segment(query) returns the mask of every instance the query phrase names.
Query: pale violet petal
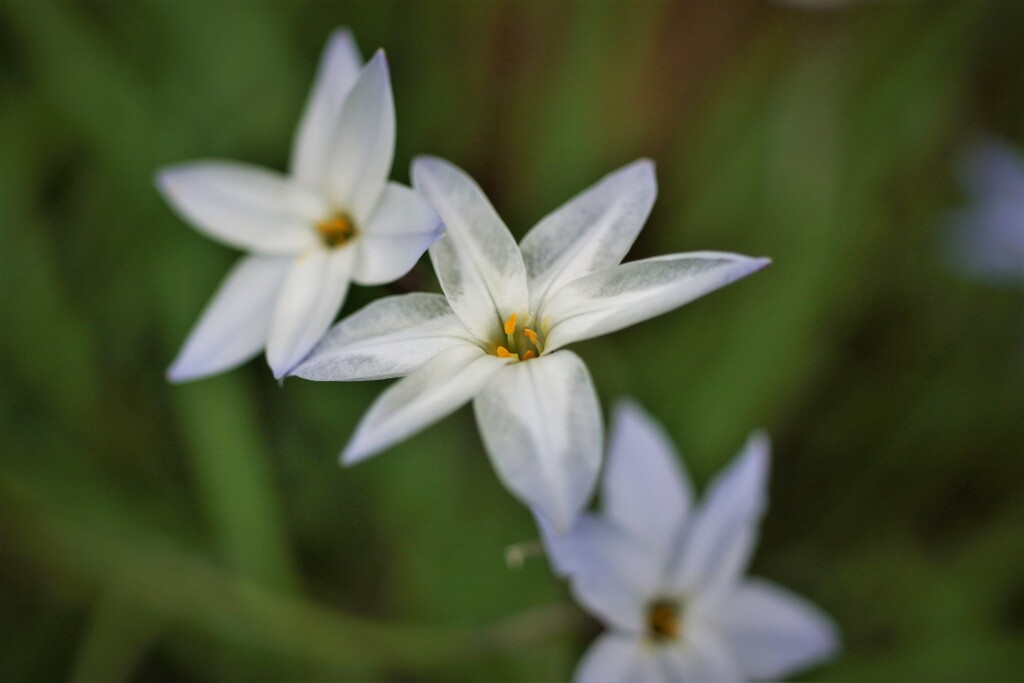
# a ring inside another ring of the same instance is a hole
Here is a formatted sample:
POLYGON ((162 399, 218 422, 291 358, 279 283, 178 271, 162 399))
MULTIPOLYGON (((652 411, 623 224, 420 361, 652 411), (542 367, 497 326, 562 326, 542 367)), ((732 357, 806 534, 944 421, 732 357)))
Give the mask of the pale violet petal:
POLYGON ((609 633, 601 636, 591 645, 576 668, 573 678, 574 683, 659 683, 670 680, 665 678, 655 659, 654 651, 640 638, 634 635, 615 633, 609 633))
POLYGON ((323 52, 309 97, 293 143, 290 168, 293 176, 303 185, 319 193, 324 193, 330 153, 333 147, 343 104, 358 76, 362 65, 362 59, 355 39, 347 28, 334 30, 323 52))
POLYGON ((1008 197, 1016 196, 1019 200, 1024 200, 1024 158, 1012 147, 997 139, 989 137, 979 137, 971 142, 963 152, 959 170, 963 187, 977 198, 1008 197))
POLYGON ((556 573, 568 579, 575 599, 584 609, 610 628, 625 632, 640 634, 645 630, 645 613, 650 603, 658 594, 657 588, 660 582, 660 567, 648 548, 637 545, 636 541, 600 518, 590 515, 580 515, 570 531, 564 534, 558 534, 542 515, 536 514, 546 552, 556 573))
POLYGON ((297 257, 290 268, 275 309, 267 345, 268 362, 276 379, 284 377, 305 357, 328 329, 342 305, 349 286, 354 250, 350 248, 313 249, 297 257))
POLYGON ((442 351, 466 339, 467 334, 442 294, 410 293, 377 300, 344 319, 327 332, 309 355, 291 374, 310 380, 323 381, 355 381, 384 379, 402 376, 414 371, 442 351))
POLYGON ((657 192, 654 165, 650 160, 642 159, 610 174, 541 220, 519 243, 528 274, 532 310, 539 310, 549 292, 557 292, 561 287, 582 276, 619 264, 631 247, 653 207, 657 192))
POLYGON ((218 373, 232 368, 252 358, 265 346, 275 300, 292 259, 284 257, 248 256, 240 259, 225 278, 195 325, 178 356, 168 371, 168 378, 174 382, 182 382, 218 373))
POLYGON ((413 162, 412 171, 414 187, 426 197, 439 213, 446 227, 446 234, 431 246, 429 253, 442 288, 456 313, 475 336, 485 342, 497 342, 508 315, 526 312, 529 302, 525 267, 519 249, 510 233, 480 188, 465 172, 446 161, 433 157, 420 157, 413 162))
POLYGON ((605 517, 651 549, 658 565, 665 569, 674 558, 673 552, 678 546, 691 506, 692 488, 673 446, 662 428, 634 402, 621 401, 614 412, 606 468, 602 481, 602 509, 605 517))
POLYGON ((397 382, 381 394, 364 416, 341 456, 344 464, 352 464, 377 454, 413 434, 431 425, 468 402, 510 361, 485 353, 473 343, 466 342, 455 345, 439 353, 415 371, 397 382))
POLYGON ((590 375, 581 359, 571 352, 564 351, 517 363, 496 377, 476 398, 474 405, 477 421, 485 446, 501 480, 519 499, 545 516, 559 532, 567 530, 593 493, 599 472, 602 452, 602 429, 600 409, 590 375))
POLYGON ((353 275, 355 282, 364 285, 377 285, 391 282, 406 274, 434 241, 443 234, 444 228, 438 215, 422 195, 407 187, 389 181, 375 209, 363 226, 359 241, 359 254, 353 275))
POLYGON ((295 254, 319 242, 313 224, 325 210, 322 202, 314 195, 298 187, 282 174, 252 165, 222 161, 197 161, 166 168, 157 173, 156 185, 177 212, 203 234, 225 244, 253 252, 271 254, 295 254))
POLYGON ((770 260, 716 252, 697 252, 663 256, 632 262, 603 270, 573 281, 551 296, 539 315, 542 329, 547 333, 546 347, 552 350, 574 342, 613 332, 667 312, 765 267, 770 260))
POLYGON ((770 444, 766 435, 756 432, 750 438, 742 451, 728 468, 713 481, 701 504, 691 517, 691 523, 686 531, 678 563, 670 583, 679 593, 707 592, 717 590, 734 582, 745 567, 757 538, 759 523, 766 507, 770 444))
POLYGON ((366 222, 383 193, 392 164, 395 144, 395 111, 387 62, 383 51, 378 51, 363 69, 344 102, 332 153, 328 181, 330 195, 337 206, 352 215, 358 225, 366 222))
POLYGON ((656 655, 660 667, 666 680, 693 683, 739 683, 745 680, 742 670, 728 643, 717 634, 703 629, 692 627, 684 615, 683 634, 679 642, 658 648, 656 655))
POLYGON ((770 582, 755 579, 742 582, 720 600, 709 617, 728 641, 744 673, 750 678, 776 680, 834 657, 840 649, 838 630, 831 619, 807 600, 770 582))
POLYGON ((626 596, 634 604, 633 611, 638 613, 660 593, 661 566, 651 550, 618 527, 611 525, 603 518, 588 514, 580 515, 567 533, 558 533, 542 514, 536 514, 543 543, 555 572, 587 590, 588 586, 596 585, 626 596))

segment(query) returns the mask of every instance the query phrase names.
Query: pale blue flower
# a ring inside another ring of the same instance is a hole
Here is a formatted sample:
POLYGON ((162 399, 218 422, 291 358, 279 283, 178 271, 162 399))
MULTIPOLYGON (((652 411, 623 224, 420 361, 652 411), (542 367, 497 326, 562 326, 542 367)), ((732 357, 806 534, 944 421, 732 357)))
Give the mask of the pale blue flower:
POLYGON ((567 577, 576 599, 610 630, 593 643, 576 670, 575 680, 588 683, 679 681, 739 681, 751 679, 777 679, 833 656, 839 648, 837 629, 829 618, 806 600, 770 582, 744 576, 766 504, 769 443, 765 435, 755 433, 733 463, 711 483, 702 503, 696 506, 691 485, 665 433, 637 405, 622 402, 616 409, 601 492, 602 513, 581 515, 568 534, 559 535, 538 515, 546 548, 557 572, 567 577))
POLYGON ((229 370, 264 350, 275 377, 281 378, 309 352, 337 316, 352 280, 366 286, 391 282, 406 273, 443 230, 438 216, 426 200, 410 188, 388 181, 395 145, 395 114, 387 62, 381 50, 364 66, 349 31, 339 29, 328 41, 310 97, 294 140, 289 175, 252 165, 222 161, 199 161, 162 169, 156 183, 170 204, 203 235, 250 253, 237 262, 193 329, 167 375, 173 381, 185 381, 229 370))
POLYGON ((949 257, 956 269, 971 277, 990 281, 1024 284, 1024 160, 1018 152, 1007 145, 992 139, 980 139, 969 145, 960 167, 961 184, 971 200, 968 206, 950 216, 949 257))

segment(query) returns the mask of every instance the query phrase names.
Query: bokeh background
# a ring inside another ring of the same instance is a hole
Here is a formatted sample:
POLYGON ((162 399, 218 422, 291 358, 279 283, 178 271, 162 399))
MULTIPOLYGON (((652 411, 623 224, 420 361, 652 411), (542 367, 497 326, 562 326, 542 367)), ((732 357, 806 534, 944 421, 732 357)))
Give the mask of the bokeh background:
MULTIPOLYGON (((453 160, 477 178, 517 236, 572 195, 624 163, 646 155, 657 161, 660 199, 630 258, 703 248, 772 256, 772 268, 668 315, 576 348, 589 365, 607 411, 617 396, 634 396, 666 425, 700 485, 732 457, 753 427, 767 428, 775 442, 770 505, 753 571, 802 592, 835 617, 844 633, 844 655, 804 677, 837 680, 1010 680, 1024 669, 1024 292, 959 276, 943 244, 945 215, 968 202, 955 176, 962 144, 984 132, 1024 147, 1024 2, 802 3, 427 3, 229 2, 69 3, 5 0, 0 4, 2 261, 0 357, 0 675, 5 680, 210 680, 215 679, 564 680, 599 627, 576 608, 541 556, 509 569, 504 549, 537 538, 530 517, 496 481, 467 409, 364 465, 342 470, 335 457, 382 384, 275 383, 261 359, 212 380, 170 387, 164 371, 236 254, 194 233, 166 207, 151 184, 155 168, 204 156, 240 159, 284 169, 292 135, 323 44, 333 27, 350 25, 366 55, 383 46, 391 63, 399 126, 394 178, 406 182, 412 156, 430 152, 453 160)), ((352 290, 346 313, 388 293, 437 287, 425 258, 408 278, 386 288, 352 290)))

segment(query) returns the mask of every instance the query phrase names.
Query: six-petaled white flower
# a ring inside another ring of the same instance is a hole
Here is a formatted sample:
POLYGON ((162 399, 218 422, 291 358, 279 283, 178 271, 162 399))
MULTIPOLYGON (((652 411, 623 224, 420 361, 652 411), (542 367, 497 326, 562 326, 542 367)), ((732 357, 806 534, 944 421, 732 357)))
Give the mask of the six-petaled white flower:
POLYGON ((602 513, 581 515, 568 533, 560 535, 538 514, 544 542, 556 571, 568 577, 576 599, 611 630, 594 642, 577 668, 575 679, 587 683, 681 681, 734 681, 778 678, 832 656, 838 649, 838 634, 831 620, 806 600, 772 583, 742 576, 757 539, 759 522, 765 508, 769 447, 767 437, 755 433, 732 465, 712 483, 701 506, 693 506, 691 486, 665 433, 638 406, 624 401, 615 411, 606 471, 602 481, 602 513))
POLYGON ((350 280, 366 286, 390 282, 405 274, 442 231, 440 220, 428 202, 410 188, 388 181, 395 144, 395 114, 387 61, 379 50, 364 68, 352 35, 341 29, 329 41, 293 145, 289 175, 246 164, 205 160, 168 168, 158 173, 157 184, 171 205, 199 231, 216 240, 250 252, 235 265, 204 312, 167 374, 175 382, 213 374, 237 366, 264 349, 273 374, 280 379, 301 360, 329 327, 343 303, 350 280))
POLYGON ((644 224, 657 194, 652 162, 642 160, 613 173, 542 220, 518 245, 482 191, 466 173, 441 159, 426 157, 413 162, 413 185, 431 201, 446 224, 446 233, 428 251, 445 296, 422 293, 380 299, 335 326, 293 374, 309 379, 335 381, 405 377, 385 391, 368 411, 341 456, 349 464, 374 455, 472 401, 485 446, 503 483, 525 503, 542 511, 558 528, 566 529, 592 494, 601 464, 602 430, 598 400, 587 369, 579 357, 564 348, 571 343, 608 333, 666 312, 764 267, 769 260, 715 252, 675 254, 620 264, 644 224))

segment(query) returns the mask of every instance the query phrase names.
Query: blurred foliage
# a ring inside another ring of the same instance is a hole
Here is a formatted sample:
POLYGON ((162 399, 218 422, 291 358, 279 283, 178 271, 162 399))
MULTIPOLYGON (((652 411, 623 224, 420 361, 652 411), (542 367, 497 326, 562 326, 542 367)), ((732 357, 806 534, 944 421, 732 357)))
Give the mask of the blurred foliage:
MULTIPOLYGON (((705 482, 758 425, 775 436, 772 501, 754 571, 806 594, 835 617, 845 632, 844 656, 809 676, 837 680, 1011 680, 1024 670, 1024 312, 1022 293, 958 280, 940 260, 939 219, 964 200, 953 181, 955 152, 976 131, 1024 142, 1024 3, 859 3, 824 12, 770 3, 60 3, 6 0, 0 5, 0 231, 2 330, 0 337, 1 670, 6 680, 415 679, 557 680, 566 678, 598 627, 575 609, 541 558, 508 570, 502 550, 537 535, 527 514, 497 483, 466 410, 370 462, 342 471, 334 458, 381 384, 275 383, 261 360, 213 380, 172 388, 162 372, 235 254, 195 234, 164 205, 150 183, 156 167, 199 157, 235 158, 282 168, 322 43, 334 26, 351 25, 365 53, 384 46, 390 57, 399 121, 395 179, 407 180, 411 156, 429 152, 453 159, 480 181, 516 235, 601 175, 641 155, 657 160, 661 199, 631 258, 684 250, 730 250, 774 257, 774 267, 677 312, 580 347, 606 404, 632 394, 669 427, 697 481, 705 482)), ((346 312, 390 291, 437 287, 426 261, 389 289, 354 289, 346 312)))

